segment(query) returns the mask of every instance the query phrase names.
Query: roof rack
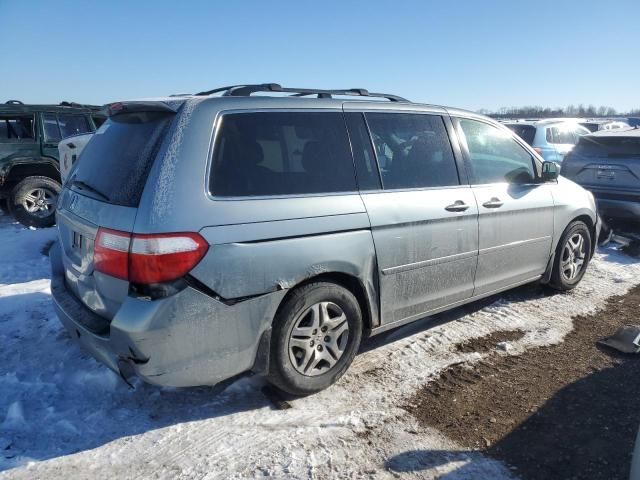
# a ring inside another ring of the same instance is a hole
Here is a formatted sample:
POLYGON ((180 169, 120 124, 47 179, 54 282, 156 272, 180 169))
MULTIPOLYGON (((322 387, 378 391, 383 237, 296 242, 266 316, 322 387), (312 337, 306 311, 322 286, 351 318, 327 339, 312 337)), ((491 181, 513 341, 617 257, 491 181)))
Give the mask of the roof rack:
POLYGON ((268 84, 244 85, 234 85, 201 92, 194 94, 197 96, 207 96, 217 93, 224 92, 222 96, 249 96, 253 93, 262 92, 292 93, 296 97, 315 95, 319 98, 332 98, 333 95, 353 96, 372 97, 385 98, 393 102, 409 102, 409 100, 395 95, 380 93, 374 93, 370 92, 365 89, 358 88, 339 90, 296 88, 283 87, 275 83, 266 83, 268 84))

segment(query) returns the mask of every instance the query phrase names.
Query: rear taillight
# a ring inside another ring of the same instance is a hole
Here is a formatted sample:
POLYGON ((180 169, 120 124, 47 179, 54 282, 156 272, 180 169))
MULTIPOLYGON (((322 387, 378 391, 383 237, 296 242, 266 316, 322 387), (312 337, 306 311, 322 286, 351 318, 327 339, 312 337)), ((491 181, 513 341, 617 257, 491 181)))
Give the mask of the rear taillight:
POLYGON ((533 150, 540 155, 542 155, 542 149, 538 147, 534 147, 533 150))
POLYGON ((94 267, 96 270, 111 276, 122 279, 128 279, 128 259, 131 236, 131 234, 115 230, 100 228, 97 234, 94 246, 94 267))
POLYGON ((97 235, 94 250, 94 266, 97 271, 138 284, 153 284, 172 281, 184 276, 198 264, 208 250, 208 244, 198 233, 135 234, 100 228, 97 235))

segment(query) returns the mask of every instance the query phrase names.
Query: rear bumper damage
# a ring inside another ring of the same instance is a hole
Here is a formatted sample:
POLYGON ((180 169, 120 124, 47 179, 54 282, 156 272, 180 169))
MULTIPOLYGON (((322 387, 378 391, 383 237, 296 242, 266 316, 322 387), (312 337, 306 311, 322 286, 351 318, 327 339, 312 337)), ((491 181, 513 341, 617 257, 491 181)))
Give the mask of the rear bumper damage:
POLYGON ((256 357, 263 333, 267 330, 286 291, 277 291, 231 305, 227 305, 189 286, 171 297, 151 301, 129 296, 124 302, 111 322, 108 332, 101 335, 90 330, 92 313, 67 289, 59 244, 55 244, 50 251, 52 270, 51 290, 57 315, 68 332, 96 359, 126 379, 135 374, 147 382, 158 385, 178 387, 214 384, 255 367, 256 357))

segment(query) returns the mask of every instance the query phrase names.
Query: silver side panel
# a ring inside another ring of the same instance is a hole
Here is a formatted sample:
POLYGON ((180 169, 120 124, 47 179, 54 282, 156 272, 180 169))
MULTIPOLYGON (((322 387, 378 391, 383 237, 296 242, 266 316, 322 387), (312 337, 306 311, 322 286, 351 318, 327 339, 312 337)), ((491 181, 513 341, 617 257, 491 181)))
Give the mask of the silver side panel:
POLYGON ((396 322, 409 317, 414 317, 439 307, 470 297, 473 292, 473 281, 476 267, 478 242, 477 209, 470 187, 455 187, 405 191, 393 191, 362 194, 370 217, 379 265, 382 313, 382 324, 396 322), (460 200, 470 207, 464 212, 450 212, 444 208, 460 200))
MULTIPOLYGON (((377 326, 378 312, 378 294, 376 282, 376 260, 373 242, 367 219, 354 219, 353 225, 362 224, 364 229, 335 233, 329 233, 255 242, 240 240, 242 236, 234 236, 239 240, 232 243, 212 244, 208 254, 190 274, 224 299, 234 299, 288 289, 307 279, 329 273, 342 273, 357 279, 366 292, 373 324, 377 326)), ((201 232, 206 239, 213 243, 216 239, 232 237, 237 228, 219 227, 208 227, 201 232)))
POLYGON ((479 253, 474 295, 480 295, 543 274, 545 270, 550 256, 554 232, 554 205, 551 190, 551 184, 523 185, 495 184, 484 186, 474 186, 473 191, 477 199, 479 211, 479 253), (504 205, 492 209, 483 205, 496 198, 504 205))

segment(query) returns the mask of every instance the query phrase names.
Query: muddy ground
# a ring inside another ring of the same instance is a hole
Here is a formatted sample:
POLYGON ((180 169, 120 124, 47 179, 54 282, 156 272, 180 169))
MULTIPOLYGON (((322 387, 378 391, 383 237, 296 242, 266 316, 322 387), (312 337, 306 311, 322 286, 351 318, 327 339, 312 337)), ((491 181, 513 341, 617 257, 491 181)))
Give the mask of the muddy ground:
POLYGON ((598 340, 610 335, 621 325, 627 323, 640 323, 640 286, 631 289, 626 295, 610 298, 604 308, 589 316, 581 316, 574 319, 575 328, 560 344, 534 349, 520 356, 504 355, 496 346, 501 342, 518 338, 519 332, 502 332, 458 346, 462 351, 487 351, 490 345, 496 351, 488 359, 472 367, 457 365, 450 368, 416 394, 407 407, 422 423, 434 427, 466 447, 484 452, 514 467, 517 474, 525 479, 575 478, 604 479, 628 479, 633 442, 640 423, 640 356, 623 355, 597 344, 598 340))

